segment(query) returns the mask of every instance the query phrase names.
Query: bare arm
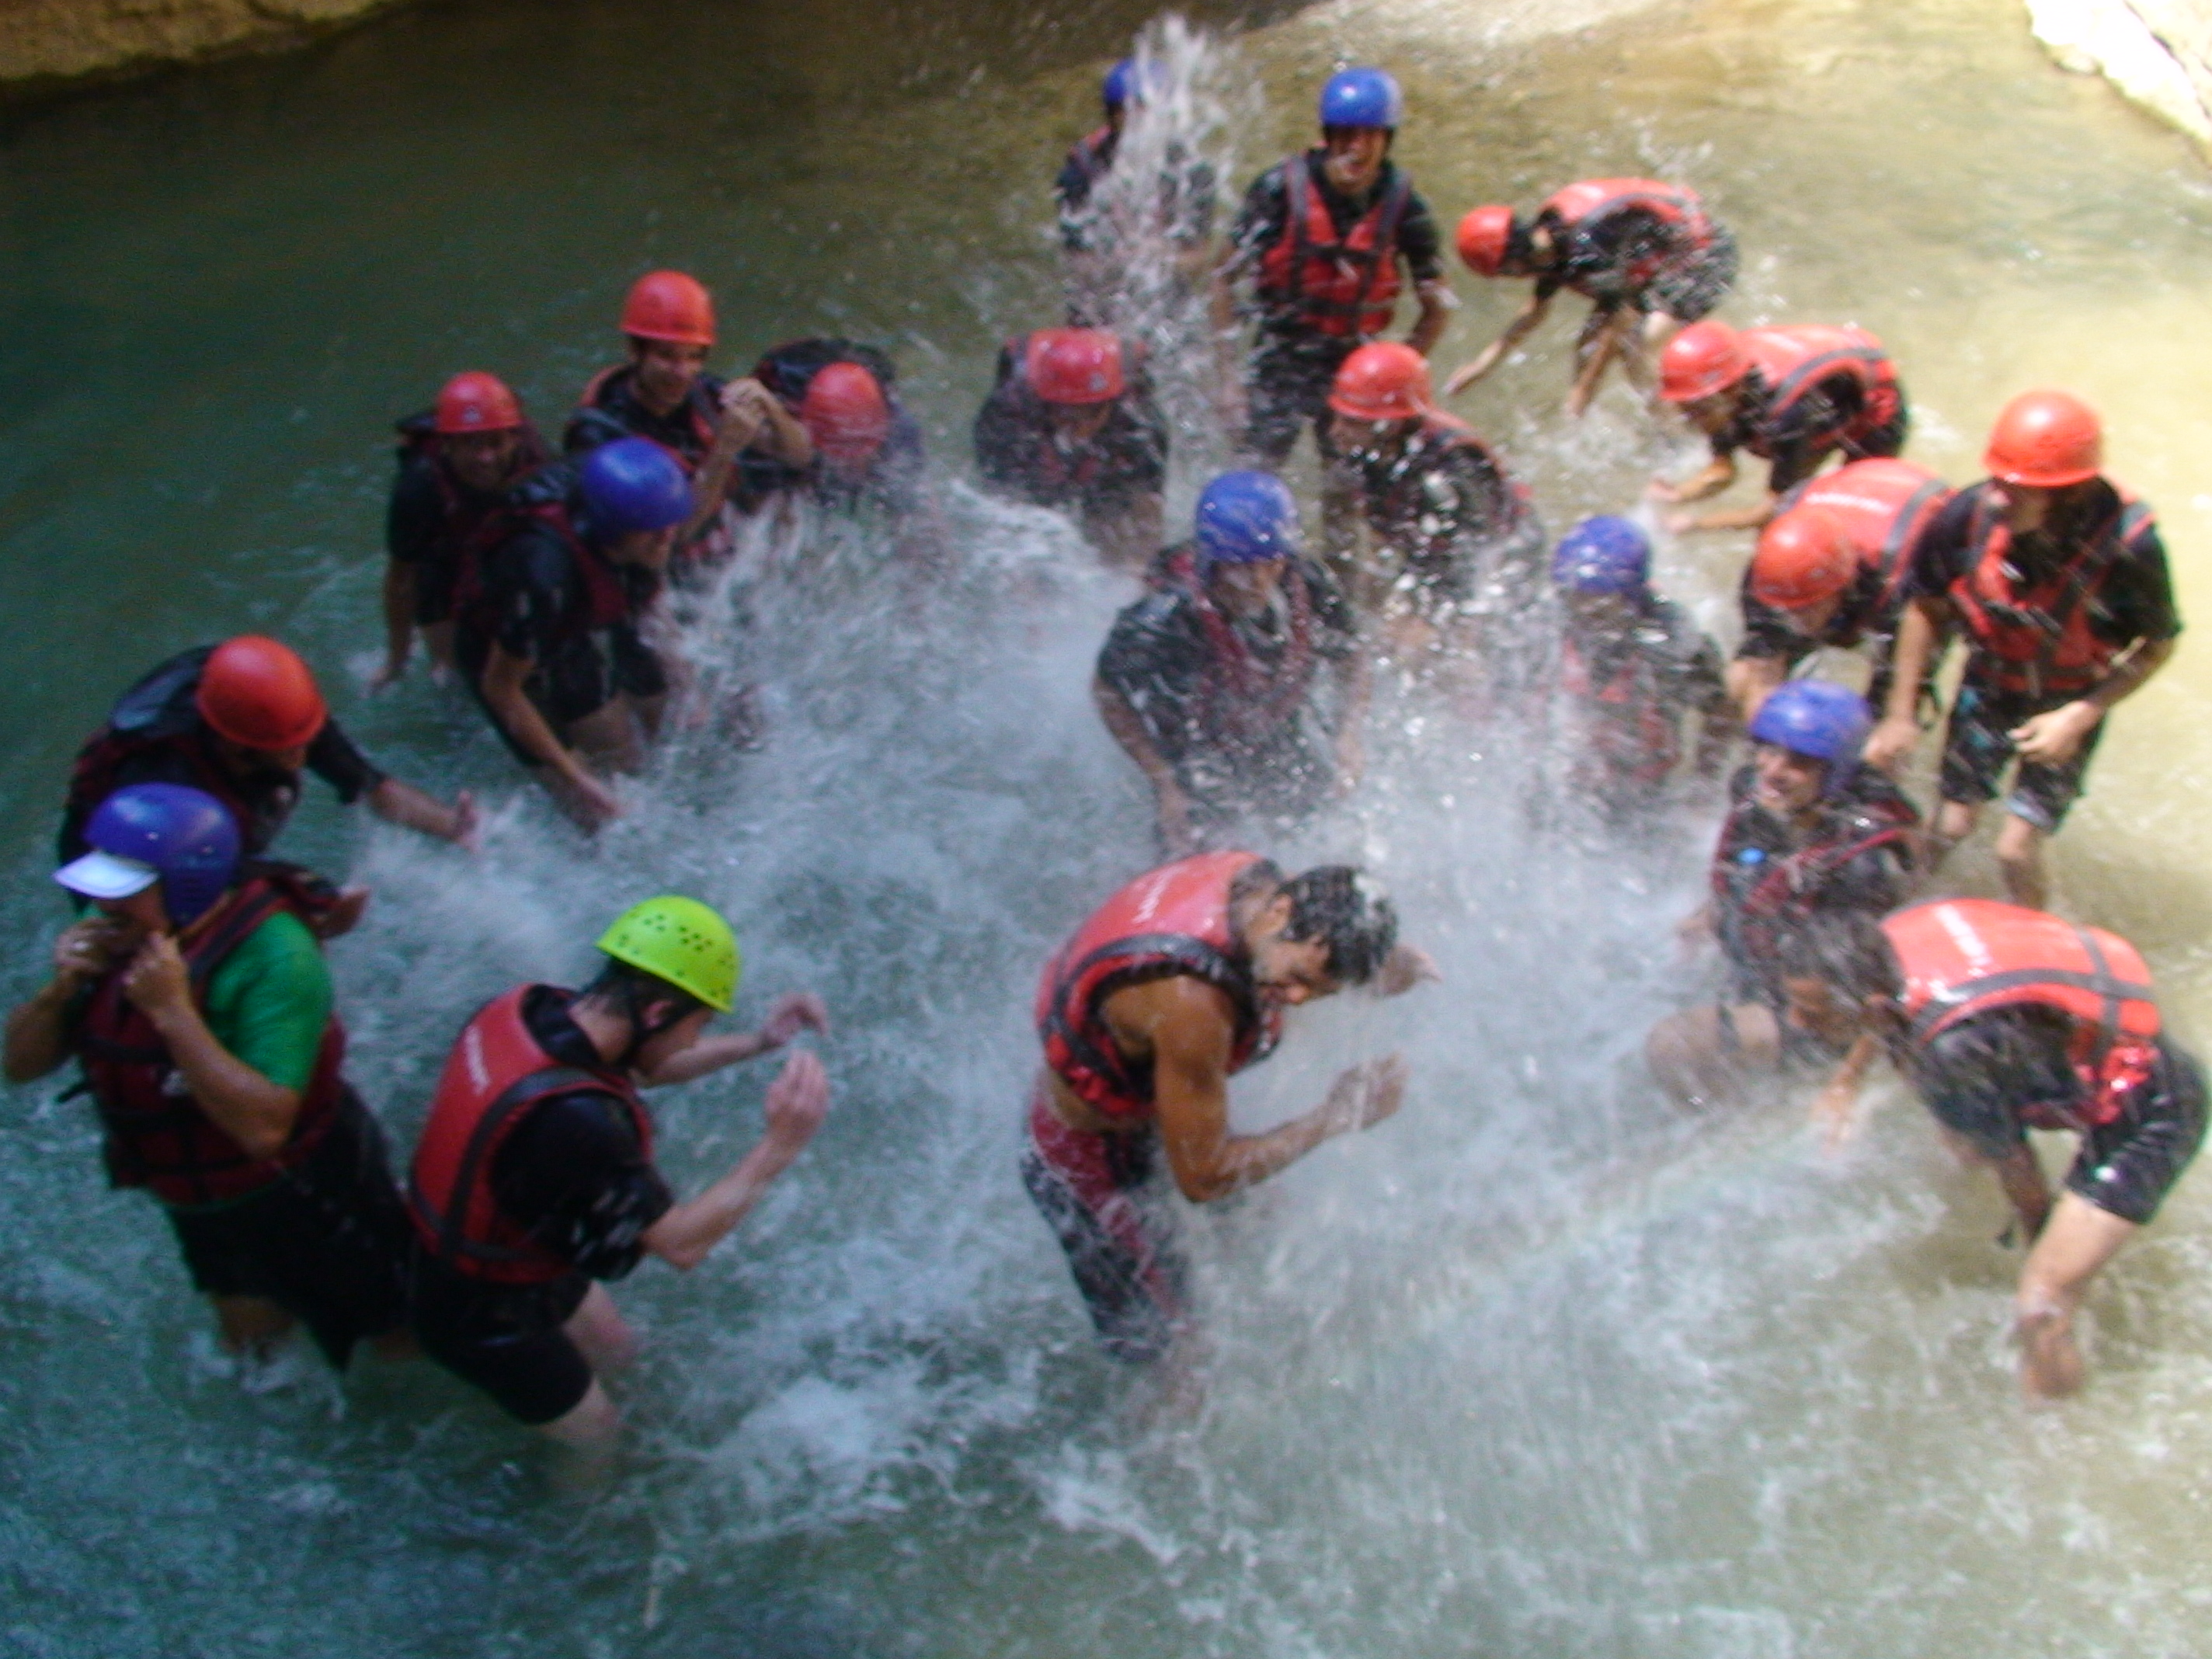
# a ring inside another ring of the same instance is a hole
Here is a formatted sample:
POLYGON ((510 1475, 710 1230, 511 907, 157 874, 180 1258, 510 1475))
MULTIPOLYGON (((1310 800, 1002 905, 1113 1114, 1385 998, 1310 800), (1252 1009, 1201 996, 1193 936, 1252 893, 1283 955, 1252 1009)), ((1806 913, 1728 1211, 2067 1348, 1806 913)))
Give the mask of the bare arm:
POLYGON ((372 693, 401 679, 410 659, 413 643, 416 575, 413 563, 398 559, 388 559, 382 585, 382 605, 386 633, 386 656, 385 663, 369 684, 372 693))
POLYGON ((2173 653, 2174 640, 2139 641, 2100 684, 2080 698, 2023 722, 2008 734, 2023 761, 2062 765, 2071 760, 2112 706, 2128 696, 2149 679, 2173 653))
MULTIPOLYGON (((1696 533, 1762 528, 1772 518, 1780 499, 1771 491, 1763 493, 1756 503, 1743 507, 1726 509, 1703 514, 1680 514, 1669 517, 1667 526, 1673 533, 1696 533)), ((1686 494, 1679 498, 1686 501, 1700 497, 1686 494)), ((1733 482, 1734 468, 1730 463, 1729 482, 1733 482)), ((1718 490, 1709 490, 1703 493, 1711 495, 1718 490)))
POLYGON ((743 1219, 773 1182, 795 1160, 819 1128, 830 1104, 829 1084, 820 1060, 810 1052, 794 1053, 767 1093, 765 1132, 761 1140, 731 1171, 691 1200, 673 1206, 641 1236, 644 1248, 681 1270, 695 1267, 743 1219))
POLYGON ((802 1030, 827 1033, 830 1021, 823 1001, 813 993, 794 993, 778 1000, 758 1031, 707 1036, 679 1052, 653 1073, 639 1078, 643 1086, 654 1087, 682 1084, 787 1045, 802 1030))
POLYGON ((9 1013, 0 1049, 0 1071, 9 1082, 25 1083, 52 1074, 70 1056, 67 1017, 76 995, 111 967, 113 925, 95 913, 74 923, 57 938, 53 951, 54 975, 39 993, 9 1013))
POLYGON ((1917 710, 1922 684, 1929 672, 1936 642, 1948 622, 1949 607, 1944 601, 1921 597, 1912 599, 1903 612, 1893 651, 1890 684, 1883 715, 1864 747, 1866 763, 1886 771, 1893 768, 1909 756, 1920 738, 1917 710))
POLYGON ((1419 309, 1406 343, 1426 358, 1441 336, 1457 302, 1456 297, 1440 278, 1419 283, 1415 289, 1419 309))
POLYGON ((606 817, 620 812, 619 800, 559 740, 524 689, 533 665, 526 659, 513 656, 494 642, 482 678, 483 699, 519 744, 538 763, 555 772, 606 817))
POLYGON ((1126 1051, 1152 1052, 1157 1109, 1164 1147, 1179 1189, 1194 1202, 1208 1202, 1268 1178, 1328 1139, 1380 1121, 1395 1111, 1402 1097, 1406 1068, 1396 1057, 1348 1069, 1335 1079, 1323 1102, 1289 1122, 1257 1136, 1233 1136, 1228 1127, 1227 1085, 1233 1015, 1226 994, 1196 979, 1179 976, 1130 988, 1108 999, 1104 1014, 1126 1051))
POLYGON ((1189 804, 1171 766, 1159 753, 1143 722, 1120 692, 1101 677, 1094 676, 1092 698, 1109 733, 1139 768, 1154 789, 1162 833, 1171 853, 1191 851, 1188 820, 1189 804))
POLYGON ((1782 659, 1771 657, 1738 657, 1729 661, 1724 671, 1726 687, 1741 720, 1747 724, 1768 696, 1785 681, 1786 674, 1782 659))
POLYGON ((1738 470, 1732 453, 1715 454, 1705 465, 1679 483, 1662 478, 1655 479, 1650 489, 1653 497, 1661 501, 1684 504, 1705 499, 1724 490, 1734 483, 1738 470))
POLYGON ((459 792, 451 807, 415 787, 392 777, 381 779, 367 797, 371 808, 381 817, 407 829, 472 848, 477 821, 473 795, 468 791, 459 792))
POLYGON ((1442 388, 1445 396, 1454 396, 1482 380, 1545 320, 1553 296, 1533 294, 1502 333, 1476 357, 1453 373, 1442 388))
POLYGON ((192 1097, 207 1116, 252 1158, 269 1158, 282 1149, 291 1134, 302 1098, 301 1091, 277 1085, 229 1053, 212 1034, 192 998, 185 964, 173 936, 159 933, 143 943, 125 975, 124 992, 153 1023, 192 1097))

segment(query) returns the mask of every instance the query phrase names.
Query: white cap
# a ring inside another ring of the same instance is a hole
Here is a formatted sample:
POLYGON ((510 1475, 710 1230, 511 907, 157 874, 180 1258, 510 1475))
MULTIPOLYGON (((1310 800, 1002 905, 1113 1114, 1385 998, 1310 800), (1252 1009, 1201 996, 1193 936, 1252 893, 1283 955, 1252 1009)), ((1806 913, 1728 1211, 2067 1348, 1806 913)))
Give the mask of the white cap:
POLYGON ((149 863, 96 850, 83 855, 55 872, 53 879, 70 890, 96 900, 113 900, 129 897, 150 887, 160 879, 160 872, 149 863))

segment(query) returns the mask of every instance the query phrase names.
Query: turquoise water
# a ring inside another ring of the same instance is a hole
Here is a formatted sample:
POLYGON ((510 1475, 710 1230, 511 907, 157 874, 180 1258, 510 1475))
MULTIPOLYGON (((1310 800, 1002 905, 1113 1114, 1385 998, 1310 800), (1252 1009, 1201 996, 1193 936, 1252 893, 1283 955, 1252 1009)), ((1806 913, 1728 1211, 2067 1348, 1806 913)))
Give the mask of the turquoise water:
MULTIPOLYGON (((837 1105, 824 1135, 737 1238, 689 1279, 652 1266, 619 1290, 649 1345, 622 1393, 634 1440, 611 1486, 574 1492, 530 1437, 426 1366, 246 1395, 218 1372, 156 1216, 100 1185, 82 1107, 12 1092, 0 1211, 0 1652, 13 1654, 1516 1656, 2197 1653, 2212 1313, 2200 1177, 2099 1292, 2094 1389, 2077 1407, 2029 1419, 2014 1404, 1996 1196, 1946 1166, 1915 1108, 1890 1100, 1849 1157, 1824 1162, 1779 1100, 1725 1125, 1674 1122, 1644 1092, 1632 1052, 1675 981, 1669 925, 1691 900, 1698 838, 1633 857, 1532 844, 1470 738, 1387 701, 1371 785, 1285 856, 1361 855, 1386 872, 1449 980, 1404 1004, 1319 1007, 1239 1100, 1254 1123, 1303 1106, 1347 1057, 1402 1046, 1419 1071, 1404 1115, 1190 1226, 1217 1349, 1195 1423, 1147 1427, 1103 1361, 1012 1172, 1030 975, 1072 918, 1150 855, 1142 797, 1088 707, 1086 662, 1123 590, 1048 516, 990 507, 957 482, 995 340, 1047 318, 1056 294, 1046 182, 1139 10, 684 5, 427 6, 310 52, 15 113, 0 134, 0 603, 16 624, 0 786, 9 992, 29 986, 61 909, 42 878, 62 770, 115 690, 167 650, 253 624, 299 641, 371 753, 426 787, 484 789, 495 823, 476 861, 313 804, 289 844, 376 887, 370 922, 334 952, 362 1086, 404 1146, 452 1030, 478 998, 524 975, 573 975, 608 913, 664 885, 695 890, 740 917, 750 964, 741 1015, 801 983, 830 997, 837 1105), (927 591, 854 546, 762 583, 750 636, 711 610, 696 648, 768 686, 771 746, 740 757, 686 738, 596 848, 553 823, 465 709, 420 680, 368 702, 389 425, 459 368, 497 369, 548 425, 609 352, 623 287, 659 263, 699 270, 721 298, 726 367, 793 333, 842 331, 888 343, 931 434, 960 556, 927 591)), ((1400 66, 1413 104, 1402 153, 1443 216, 1585 173, 1675 169, 1706 191, 1751 253, 1735 317, 1854 317, 1897 349, 1920 414, 1915 453, 1963 479, 1989 414, 2021 383, 2064 378, 2107 410, 2115 471, 2164 508, 2186 611, 2203 615, 2211 192, 2182 142, 2039 57, 2004 0, 1683 4, 1547 38, 1511 9, 1373 0, 1255 16, 1205 71, 1241 118, 1218 147, 1240 181, 1299 138, 1312 84, 1339 54, 1400 66)), ((2183 1027, 2202 1033, 2203 677, 2191 653, 2121 717, 2061 864, 2072 901, 2150 945, 2183 1027)), ((1618 401, 1566 432, 1563 323, 1463 405, 1533 479, 1553 520, 1620 502, 1679 449, 1618 401)), ((665 1098, 669 1169, 689 1190, 750 1144, 763 1076, 743 1071, 665 1098)), ((1668 549, 1666 578, 1717 623, 1740 540, 1668 549)), ((1468 302, 1439 359, 1469 355, 1518 298, 1455 278, 1468 302)))

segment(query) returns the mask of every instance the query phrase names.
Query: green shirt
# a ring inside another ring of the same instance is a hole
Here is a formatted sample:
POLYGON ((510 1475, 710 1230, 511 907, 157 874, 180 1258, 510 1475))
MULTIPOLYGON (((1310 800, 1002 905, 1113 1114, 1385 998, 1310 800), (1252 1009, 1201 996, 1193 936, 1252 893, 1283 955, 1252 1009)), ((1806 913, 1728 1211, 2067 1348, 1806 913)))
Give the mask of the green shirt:
POLYGON ((317 939, 303 922, 289 911, 274 912, 224 957, 210 976, 202 1010, 211 1034, 232 1055, 282 1088, 303 1091, 311 1077, 334 1000, 333 987, 317 939))

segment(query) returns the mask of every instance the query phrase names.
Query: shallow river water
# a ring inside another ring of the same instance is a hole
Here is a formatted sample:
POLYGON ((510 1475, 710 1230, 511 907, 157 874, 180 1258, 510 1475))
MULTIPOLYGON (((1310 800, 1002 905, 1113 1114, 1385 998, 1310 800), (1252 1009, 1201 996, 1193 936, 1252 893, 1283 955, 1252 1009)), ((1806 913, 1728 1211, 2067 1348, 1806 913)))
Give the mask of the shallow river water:
MULTIPOLYGON (((1780 1098, 1718 1122, 1681 1122, 1652 1098, 1635 1056, 1644 1028, 1689 988, 1672 948, 1708 823, 1634 851, 1534 840, 1468 733, 1398 720, 1363 792, 1283 854, 1370 860, 1448 977, 1403 1003, 1324 1006, 1238 1096, 1250 1123, 1302 1107, 1348 1056, 1402 1048, 1418 1078, 1402 1116, 1190 1223, 1213 1343, 1202 1414, 1150 1427, 1091 1342, 1061 1263, 1013 1173, 1030 975, 1071 921, 1152 855, 1145 799, 1088 707, 1087 660, 1125 589, 1052 517, 988 505, 958 481, 996 340, 1049 319, 1057 293, 1046 184, 1141 8, 495 1, 420 9, 313 52, 15 112, 0 130, 0 605, 12 626, 0 769, 0 989, 27 990, 63 909, 43 874, 66 758, 117 689, 165 652, 253 624, 300 641, 371 753, 417 782, 483 789, 495 822, 473 861, 313 804, 287 844, 377 888, 369 922, 333 952, 361 1085, 404 1146, 458 1020, 507 981, 582 972, 592 930, 634 898, 682 886, 736 916, 749 957, 741 1015, 802 984, 833 1003, 831 1122, 741 1235, 689 1279, 650 1265, 619 1291, 647 1336, 620 1476, 580 1492, 486 1404, 424 1365, 246 1395, 222 1376, 151 1206, 100 1188, 88 1113, 50 1088, 10 1093, 0 1176, 0 1653, 12 1655, 1325 1656, 1731 1659, 2203 1653, 2212 1413, 2212 1201, 2197 1175, 2093 1297, 2094 1379, 2079 1403, 2033 1417, 2015 1403, 1996 1192, 1950 1168, 1918 1109, 1887 1096, 1848 1152, 1825 1158, 1780 1098), (596 848, 554 823, 466 710, 420 678, 369 702, 388 423, 461 367, 499 370, 549 426, 616 343, 610 325, 629 276, 663 262, 698 270, 720 295, 726 367, 792 333, 842 331, 890 344, 930 433, 960 558, 927 591, 850 548, 760 582, 743 640, 710 608, 696 646, 766 685, 771 742, 752 756, 684 739, 596 848)), ((1747 250, 1734 319, 1856 319, 1895 349, 1915 401, 1914 455, 1964 482, 1994 410, 2032 382, 2075 386, 2106 413, 2112 471, 2161 508, 2185 615, 2207 616, 2212 524, 2212 188, 2184 143, 2033 48, 2013 0, 1715 0, 1649 8, 1364 0, 1208 16, 1202 68, 1237 118, 1206 141, 1242 180, 1303 137, 1314 87, 1340 56, 1391 64, 1410 97, 1400 152, 1443 218, 1589 174, 1659 172, 1697 185, 1747 250)), ((2065 903, 2143 942, 2185 1034, 2208 1038, 2208 667, 2191 647, 2120 715, 2058 860, 2065 903)), ((1648 471, 1685 453, 1616 394, 1575 431, 1558 417, 1568 325, 1463 404, 1533 482, 1553 523, 1630 503, 1648 471)), ((720 1170, 758 1132, 759 1066, 665 1097, 666 1164, 687 1188, 720 1170)), ((1662 578, 1720 626, 1741 537, 1667 549, 1662 578)), ((1455 275, 1468 303, 1438 356, 1460 362, 1518 300, 1455 275)), ((1988 891, 1987 862, 1966 855, 1946 878, 1988 891)))

